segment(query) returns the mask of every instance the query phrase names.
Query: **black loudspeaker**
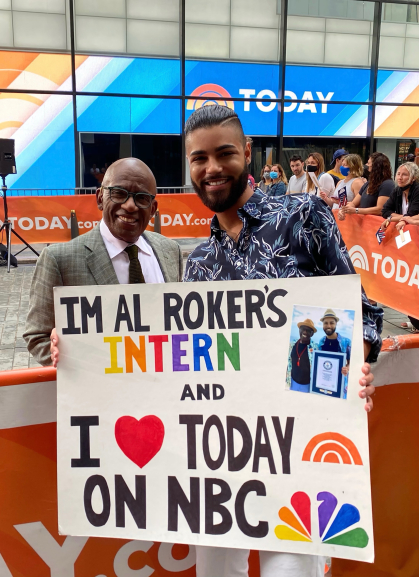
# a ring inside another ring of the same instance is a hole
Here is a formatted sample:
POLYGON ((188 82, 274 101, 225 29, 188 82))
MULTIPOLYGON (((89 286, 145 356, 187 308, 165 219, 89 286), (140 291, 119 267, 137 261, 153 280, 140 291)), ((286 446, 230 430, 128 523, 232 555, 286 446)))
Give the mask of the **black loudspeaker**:
POLYGON ((15 149, 15 141, 12 139, 0 139, 0 175, 16 174, 15 149))

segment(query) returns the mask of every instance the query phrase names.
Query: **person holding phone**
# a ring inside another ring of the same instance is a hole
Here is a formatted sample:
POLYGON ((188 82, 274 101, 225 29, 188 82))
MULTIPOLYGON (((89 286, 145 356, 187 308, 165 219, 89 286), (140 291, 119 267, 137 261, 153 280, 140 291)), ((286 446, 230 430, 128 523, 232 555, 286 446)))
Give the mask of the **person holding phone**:
POLYGON ((319 153, 313 152, 308 157, 306 161, 306 172, 307 170, 306 187, 304 192, 318 196, 323 199, 332 197, 335 189, 335 184, 331 175, 325 172, 325 165, 323 156, 319 153), (309 175, 312 174, 316 177, 314 179, 309 175))

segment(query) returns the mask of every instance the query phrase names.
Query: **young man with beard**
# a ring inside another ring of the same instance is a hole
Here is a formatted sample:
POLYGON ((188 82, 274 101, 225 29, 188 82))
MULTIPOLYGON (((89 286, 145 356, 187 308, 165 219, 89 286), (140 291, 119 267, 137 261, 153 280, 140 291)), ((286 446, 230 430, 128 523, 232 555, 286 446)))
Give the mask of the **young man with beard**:
MULTIPOLYGON (((214 212, 209 239, 196 248, 188 259, 184 280, 191 281, 301 277, 354 274, 354 270, 331 211, 319 198, 307 194, 282 196, 278 198, 267 197, 258 188, 254 192, 248 185, 248 166, 251 155, 250 145, 246 141, 241 124, 236 113, 229 108, 218 105, 208 105, 195 111, 185 124, 186 150, 193 186, 203 203, 214 212)), ((242 550, 197 546, 197 577, 244 577, 248 575, 248 550, 242 550)), ((283 553, 260 552, 261 577, 322 577, 324 569, 324 558, 314 556, 283 553)), ((382 325, 382 311, 363 298, 364 314, 364 356, 371 361, 376 360, 381 344, 379 333, 382 325)), ((358 395, 368 400, 365 406, 367 412, 373 406, 369 397, 374 390, 369 365, 365 364, 360 382, 362 389, 358 395)))
POLYGON ((346 357, 346 364, 342 369, 342 373, 345 377, 345 385, 344 398, 346 398, 347 392, 347 377, 349 370, 349 365, 351 353, 351 340, 345 337, 336 332, 337 324, 339 320, 332 309, 327 309, 323 316, 320 320, 323 324, 323 329, 326 335, 319 341, 319 349, 323 351, 332 352, 338 352, 345 353, 346 357))
POLYGON ((304 164, 300 155, 293 155, 290 159, 290 167, 293 173, 293 175, 289 181, 287 190, 287 194, 301 194, 305 188, 306 184, 306 174, 304 170, 304 164))

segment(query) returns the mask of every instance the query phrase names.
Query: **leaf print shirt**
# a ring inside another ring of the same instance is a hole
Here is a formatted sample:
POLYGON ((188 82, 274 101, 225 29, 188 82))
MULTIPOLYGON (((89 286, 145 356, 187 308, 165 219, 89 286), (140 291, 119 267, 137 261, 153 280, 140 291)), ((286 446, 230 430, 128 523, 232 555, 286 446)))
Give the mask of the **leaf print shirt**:
MULTIPOLYGON (((220 228, 216 214, 212 220, 210 237, 193 251, 187 261, 184 277, 184 281, 208 281, 262 279, 356 274, 332 212, 322 200, 314 195, 304 194, 271 197, 264 194, 260 189, 256 189, 253 195, 238 211, 238 215, 244 224, 236 243, 231 239, 225 231, 220 228)), ((383 312, 381 308, 371 305, 363 292, 362 299, 363 311, 364 339, 370 342, 372 346, 368 360, 372 362, 376 359, 380 350, 383 312)))

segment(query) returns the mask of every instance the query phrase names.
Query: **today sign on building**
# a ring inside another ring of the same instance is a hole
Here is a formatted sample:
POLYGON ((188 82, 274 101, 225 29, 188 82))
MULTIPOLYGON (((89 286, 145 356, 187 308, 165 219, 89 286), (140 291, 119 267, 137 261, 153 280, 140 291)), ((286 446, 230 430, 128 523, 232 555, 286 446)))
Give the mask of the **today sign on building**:
POLYGON ((372 562, 374 554, 369 469, 367 417, 358 394, 358 381, 363 361, 362 322, 359 276, 338 277, 146 285, 59 287, 55 289, 56 325, 60 340, 60 363, 57 376, 58 398, 58 501, 60 534, 108 537, 326 555, 372 562), (323 353, 321 369, 311 373, 312 395, 290 388, 290 380, 302 371, 309 375, 311 360, 331 309, 339 311, 338 330, 351 345, 349 379, 345 396, 332 394, 343 384, 339 363, 346 353, 323 353), (308 343, 306 324, 317 332, 308 343), (339 367, 339 381, 333 375, 332 367, 339 367), (294 342, 299 331, 301 342, 294 342))

